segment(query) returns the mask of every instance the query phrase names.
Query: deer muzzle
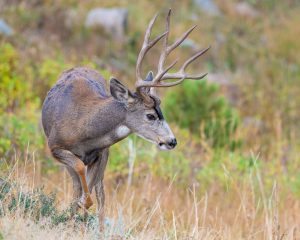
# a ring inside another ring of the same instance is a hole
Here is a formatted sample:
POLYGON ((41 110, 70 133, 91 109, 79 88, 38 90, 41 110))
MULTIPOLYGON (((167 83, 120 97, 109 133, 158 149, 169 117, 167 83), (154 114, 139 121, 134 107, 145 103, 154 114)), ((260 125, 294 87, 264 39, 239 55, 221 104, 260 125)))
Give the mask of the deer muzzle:
POLYGON ((159 148, 162 150, 170 150, 174 148, 175 148, 176 144, 177 146, 177 142, 176 138, 172 138, 171 140, 165 143, 161 142, 158 144, 159 148))

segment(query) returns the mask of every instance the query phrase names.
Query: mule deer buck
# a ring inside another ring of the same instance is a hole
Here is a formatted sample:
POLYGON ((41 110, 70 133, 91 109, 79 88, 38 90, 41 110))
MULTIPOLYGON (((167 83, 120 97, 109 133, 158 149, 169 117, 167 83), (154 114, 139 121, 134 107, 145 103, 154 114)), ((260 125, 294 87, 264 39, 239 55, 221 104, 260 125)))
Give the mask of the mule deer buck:
POLYGON ((195 26, 186 31, 183 36, 170 45, 168 43, 171 10, 169 10, 166 20, 166 28, 164 33, 158 36, 154 40, 150 40, 151 30, 158 15, 152 19, 146 31, 143 44, 137 59, 136 70, 136 91, 132 92, 114 77, 109 80, 110 94, 106 91, 106 81, 99 73, 91 69, 81 67, 68 70, 62 73, 58 81, 48 93, 43 105, 42 114, 42 122, 52 156, 65 165, 73 180, 74 194, 75 201, 77 206, 87 209, 92 205, 91 192, 95 189, 98 205, 99 223, 103 223, 104 213, 103 209, 105 197, 103 186, 104 171, 106 166, 109 152, 109 147, 133 133, 157 145, 160 149, 167 150, 173 149, 176 145, 177 141, 164 118, 160 108, 160 100, 154 90, 158 87, 170 87, 180 84, 186 79, 202 79, 206 74, 189 75, 185 70, 191 63, 206 52, 209 48, 199 51, 185 62, 177 73, 169 73, 169 70, 175 66, 177 60, 165 68, 164 66, 167 56, 186 39, 193 30, 195 26), (141 73, 141 66, 147 52, 161 39, 163 39, 163 49, 159 61, 156 76, 150 71, 144 80, 141 73), (173 80, 167 82, 167 79, 173 80))

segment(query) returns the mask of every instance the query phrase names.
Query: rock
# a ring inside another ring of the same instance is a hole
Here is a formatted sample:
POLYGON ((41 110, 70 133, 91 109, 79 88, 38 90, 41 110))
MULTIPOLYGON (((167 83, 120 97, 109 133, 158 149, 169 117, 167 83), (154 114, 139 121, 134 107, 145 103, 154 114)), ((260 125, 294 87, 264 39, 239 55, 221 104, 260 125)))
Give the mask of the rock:
POLYGON ((246 2, 240 2, 235 5, 235 10, 238 15, 249 18, 257 18, 260 14, 256 9, 246 2))
POLYGON ((128 10, 124 8, 95 8, 97 9, 92 9, 88 14, 86 18, 85 25, 86 28, 93 28, 91 29, 98 28, 102 29, 106 32, 105 33, 116 39, 122 39, 125 37, 125 33, 127 28, 128 16, 128 10))
POLYGON ((214 0, 194 0, 194 2, 195 6, 199 8, 202 11, 208 14, 214 16, 216 16, 220 15, 220 11, 219 7, 215 4, 214 0))
POLYGON ((2 19, 0 19, 0 35, 9 36, 13 35, 14 32, 12 28, 2 19))
POLYGON ((229 77, 227 74, 223 73, 209 73, 206 78, 207 78, 207 81, 213 83, 223 86, 227 86, 231 84, 231 80, 230 82, 229 77))
POLYGON ((65 10, 64 17, 64 24, 67 29, 73 29, 80 24, 80 20, 82 20, 78 18, 78 11, 74 9, 70 9, 66 11, 65 10))

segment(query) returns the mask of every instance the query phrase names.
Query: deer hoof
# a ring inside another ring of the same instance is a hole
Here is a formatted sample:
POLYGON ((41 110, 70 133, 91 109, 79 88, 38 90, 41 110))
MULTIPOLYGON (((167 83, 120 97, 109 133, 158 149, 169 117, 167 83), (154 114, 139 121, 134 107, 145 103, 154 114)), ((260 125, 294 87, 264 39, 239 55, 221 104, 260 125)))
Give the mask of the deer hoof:
POLYGON ((78 203, 79 207, 80 207, 87 210, 88 209, 93 205, 93 202, 90 196, 83 196, 79 201, 78 203))

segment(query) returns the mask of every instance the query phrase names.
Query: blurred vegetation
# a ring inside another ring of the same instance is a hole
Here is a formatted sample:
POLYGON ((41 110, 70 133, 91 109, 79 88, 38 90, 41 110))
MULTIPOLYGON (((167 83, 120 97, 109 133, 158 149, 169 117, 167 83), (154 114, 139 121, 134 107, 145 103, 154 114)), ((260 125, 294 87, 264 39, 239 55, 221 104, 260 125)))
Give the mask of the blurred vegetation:
POLYGON ((207 141, 213 148, 220 148, 228 145, 233 151, 237 144, 234 138, 234 134, 238 126, 238 117, 232 106, 231 108, 225 98, 218 96, 219 88, 217 84, 209 84, 205 81, 197 82, 187 81, 175 90, 168 92, 165 99, 164 105, 167 115, 167 119, 179 125, 180 127, 189 129, 195 136, 203 136, 205 141, 207 141))
POLYGON ((6 112, 11 112, 18 108, 22 108, 27 101, 31 100, 32 95, 31 88, 30 84, 22 74, 27 73, 28 69, 20 69, 21 63, 18 52, 10 43, 5 43, 0 46, 0 53, 1 51, 0 60, 0 76, 1 80, 0 85, 1 94, 0 99, 0 109, 1 113, 6 112))
MULTIPOLYGON (((128 1, 80 1, 66 0, 44 1, 0 1, 0 15, 15 29, 15 35, 8 37, 0 36, 0 158, 13 165, 15 154, 24 156, 35 152, 43 164, 43 172, 47 171, 48 161, 53 162, 46 150, 46 145, 40 125, 40 108, 46 94, 63 70, 80 65, 88 65, 100 71, 106 79, 113 75, 133 88, 135 79, 134 74, 135 60, 141 44, 143 33, 150 18, 158 11, 164 14, 169 7, 175 9, 172 18, 171 42, 191 25, 198 24, 198 30, 190 37, 197 43, 196 48, 212 46, 207 56, 193 65, 188 71, 194 72, 205 71, 209 72, 208 78, 202 82, 187 81, 182 85, 167 91, 161 91, 164 112, 174 131, 180 144, 173 152, 158 152, 154 146, 133 136, 112 147, 108 171, 119 179, 125 179, 129 173, 128 162, 131 157, 135 159, 134 176, 138 178, 149 173, 160 178, 173 179, 179 183, 188 184, 199 183, 207 186, 215 183, 227 185, 230 178, 238 180, 255 165, 260 168, 267 184, 276 176, 294 192, 299 194, 300 176, 299 142, 300 92, 300 59, 297 54, 300 50, 300 43, 298 39, 300 32, 299 22, 300 6, 297 1, 266 0, 262 1, 251 0, 245 1, 258 11, 259 15, 254 18, 240 15, 234 10, 238 0, 216 1, 221 11, 220 15, 212 16, 196 8, 191 0, 177 1, 140 1, 132 3, 128 1), (84 28, 84 19, 89 9, 100 7, 126 7, 129 11, 129 27, 125 41, 121 43, 108 38, 100 32, 94 32, 84 28), (211 81, 210 74, 219 76, 216 81, 211 81), (75 17, 69 17, 74 11, 75 17), (260 155, 259 162, 255 157, 260 155)), ((147 70, 155 69, 160 48, 155 48, 149 55, 146 62, 147 70)), ((170 61, 178 55, 183 60, 196 50, 186 45, 170 56, 170 61)), ((162 27, 164 19, 160 16, 153 30, 153 36, 163 31, 162 27)))

